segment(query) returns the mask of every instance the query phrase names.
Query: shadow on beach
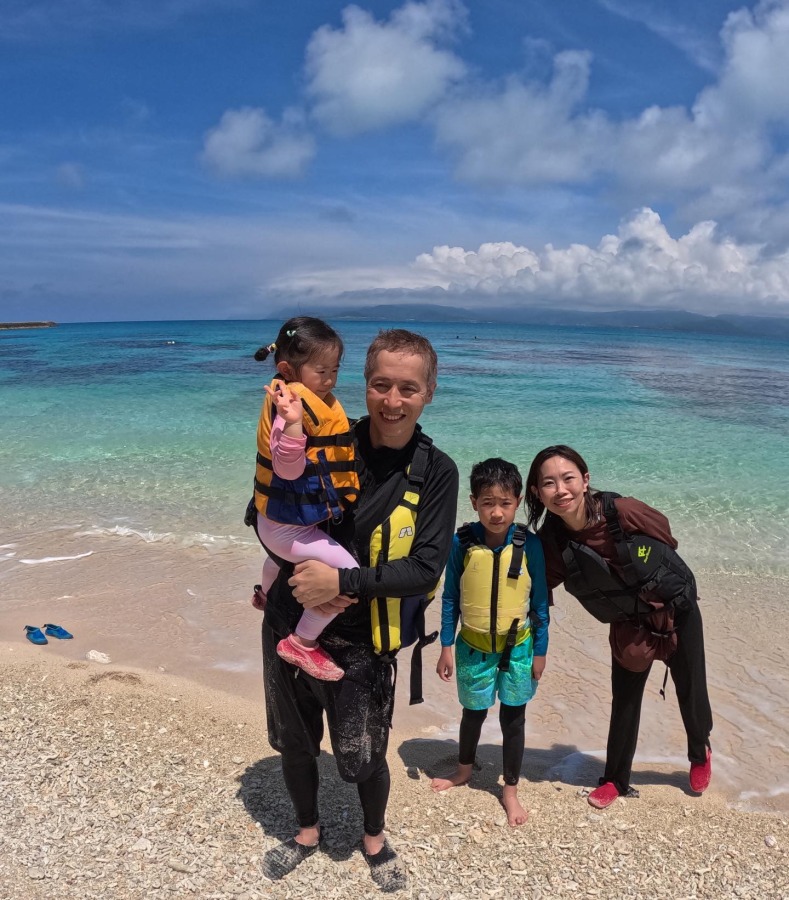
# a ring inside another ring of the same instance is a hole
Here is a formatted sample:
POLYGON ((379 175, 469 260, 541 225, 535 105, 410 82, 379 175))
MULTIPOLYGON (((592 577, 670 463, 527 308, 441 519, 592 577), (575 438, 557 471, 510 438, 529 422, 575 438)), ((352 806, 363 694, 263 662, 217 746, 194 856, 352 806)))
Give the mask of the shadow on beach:
MULTIPOLYGON (((598 757, 580 750, 574 745, 554 743, 549 749, 525 747, 521 778, 532 783, 549 782, 577 788, 595 788, 603 772, 603 761, 598 757)), ((404 741, 397 750, 411 778, 418 777, 421 772, 426 778, 445 777, 455 769, 458 761, 458 741, 416 738, 404 741)), ((496 744, 479 743, 473 775, 468 787, 495 793, 499 791, 502 768, 502 747, 496 744)), ((696 796, 689 790, 687 769, 671 771, 639 768, 636 764, 631 783, 637 790, 646 786, 664 785, 677 788, 689 796, 696 796)))
MULTIPOLYGON (((324 833, 322 851, 335 861, 348 860, 357 848, 364 828, 356 786, 342 781, 338 774, 333 754, 322 752, 318 760, 320 787, 319 799, 321 812, 320 819, 324 833)), ((283 777, 279 754, 259 760, 250 766, 238 777, 239 788, 237 794, 250 818, 259 825, 264 833, 281 841, 292 838, 298 827, 283 777)))

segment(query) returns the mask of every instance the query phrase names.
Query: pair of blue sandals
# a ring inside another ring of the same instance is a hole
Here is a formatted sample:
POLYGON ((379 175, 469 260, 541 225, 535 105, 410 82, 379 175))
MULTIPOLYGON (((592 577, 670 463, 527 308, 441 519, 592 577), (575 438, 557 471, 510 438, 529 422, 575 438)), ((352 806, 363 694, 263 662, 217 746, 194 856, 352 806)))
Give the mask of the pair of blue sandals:
POLYGON ((49 623, 43 625, 44 631, 37 627, 29 625, 25 626, 26 636, 30 642, 39 645, 48 644, 47 636, 53 637, 59 639, 72 639, 73 635, 60 626, 49 623))

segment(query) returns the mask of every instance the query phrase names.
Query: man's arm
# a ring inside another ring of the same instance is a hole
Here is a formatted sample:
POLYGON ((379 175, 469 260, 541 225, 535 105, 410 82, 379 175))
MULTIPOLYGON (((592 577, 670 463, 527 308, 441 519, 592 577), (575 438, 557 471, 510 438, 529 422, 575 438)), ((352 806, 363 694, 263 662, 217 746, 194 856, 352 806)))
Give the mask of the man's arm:
POLYGON ((354 595, 362 599, 370 599, 376 596, 402 597, 425 593, 433 589, 439 580, 449 557, 455 526, 459 480, 457 468, 452 460, 443 453, 434 453, 420 496, 414 539, 408 556, 388 562, 378 567, 361 567, 357 569, 339 569, 340 593, 354 595))
POLYGON ((408 556, 376 567, 365 567, 337 570, 313 560, 297 564, 289 583, 293 588, 294 595, 303 606, 310 608, 326 602, 339 594, 352 595, 364 600, 379 596, 402 597, 426 593, 433 589, 439 580, 449 555, 455 526, 458 486, 459 482, 457 468, 452 460, 443 453, 435 452, 432 458, 420 496, 414 539, 408 556))

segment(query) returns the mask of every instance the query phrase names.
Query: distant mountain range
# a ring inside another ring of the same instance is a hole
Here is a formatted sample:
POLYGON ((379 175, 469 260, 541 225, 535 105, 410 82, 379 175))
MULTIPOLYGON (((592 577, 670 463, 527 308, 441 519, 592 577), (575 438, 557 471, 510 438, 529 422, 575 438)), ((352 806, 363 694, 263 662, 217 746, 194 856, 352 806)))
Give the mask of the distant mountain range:
POLYGON ((354 307, 318 305, 311 309, 300 303, 299 313, 312 314, 334 320, 342 319, 403 322, 421 322, 525 324, 556 326, 644 329, 666 331, 766 337, 789 339, 789 317, 761 317, 731 314, 709 316, 681 311, 649 310, 590 311, 586 310, 562 310, 533 307, 493 307, 489 306, 476 310, 432 304, 386 304, 354 307))

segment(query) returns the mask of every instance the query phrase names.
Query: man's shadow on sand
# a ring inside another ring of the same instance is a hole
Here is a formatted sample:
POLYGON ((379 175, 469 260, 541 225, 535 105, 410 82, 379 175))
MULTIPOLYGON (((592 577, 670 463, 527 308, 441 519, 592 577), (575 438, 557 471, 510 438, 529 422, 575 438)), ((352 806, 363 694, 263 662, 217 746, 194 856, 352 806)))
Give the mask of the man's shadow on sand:
MULTIPOLYGON (((595 788, 604 770, 603 758, 579 750, 575 745, 554 743, 549 749, 525 748, 521 772, 521 779, 534 783, 549 781, 578 788, 595 788)), ((425 738, 415 738, 404 741, 397 750, 407 770, 417 777, 420 771, 428 778, 445 777, 454 771, 458 761, 458 743, 453 739, 440 740, 425 738)), ((502 749, 500 745, 479 743, 474 770, 469 787, 498 795, 500 791, 499 780, 502 770, 502 749)), ((689 789, 687 770, 669 772, 638 768, 633 773, 631 785, 637 789, 654 785, 666 785, 680 789, 689 796, 695 796, 689 789)))
MULTIPOLYGON (((317 762, 320 782, 320 818, 323 831, 322 851, 335 861, 347 861, 360 844, 360 836, 363 831, 363 820, 356 785, 343 782, 339 776, 333 755, 322 752, 317 762)), ((248 767, 237 779, 239 786, 237 793, 251 819, 259 824, 264 833, 283 842, 296 834, 297 826, 292 805, 284 782, 279 754, 261 759, 248 767)))

